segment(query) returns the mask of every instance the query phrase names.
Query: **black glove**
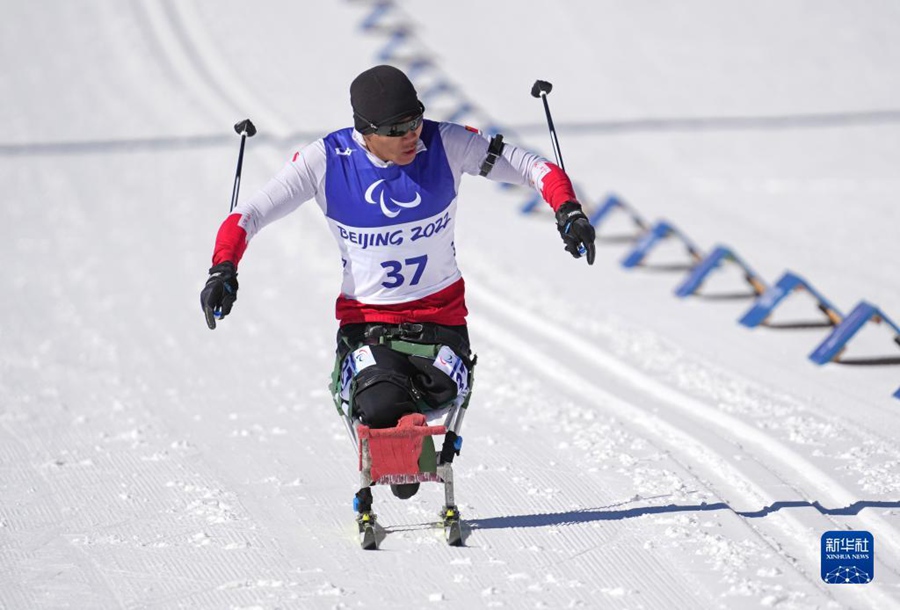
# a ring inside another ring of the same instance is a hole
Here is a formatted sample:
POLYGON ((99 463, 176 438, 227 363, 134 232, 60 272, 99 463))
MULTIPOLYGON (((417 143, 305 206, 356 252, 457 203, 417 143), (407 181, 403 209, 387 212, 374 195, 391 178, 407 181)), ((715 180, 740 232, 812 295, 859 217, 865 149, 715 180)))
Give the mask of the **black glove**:
POLYGON ((200 295, 201 306, 204 312, 209 329, 216 329, 216 318, 223 318, 230 313, 233 305, 237 298, 238 284, 235 265, 230 260, 211 267, 209 271, 210 275, 200 295))
POLYGON ((565 250, 571 253, 573 257, 578 258, 582 256, 582 249, 586 255, 588 264, 592 266, 595 256, 595 231, 582 209, 580 203, 573 201, 568 201, 560 206, 556 213, 557 226, 565 245, 565 250))

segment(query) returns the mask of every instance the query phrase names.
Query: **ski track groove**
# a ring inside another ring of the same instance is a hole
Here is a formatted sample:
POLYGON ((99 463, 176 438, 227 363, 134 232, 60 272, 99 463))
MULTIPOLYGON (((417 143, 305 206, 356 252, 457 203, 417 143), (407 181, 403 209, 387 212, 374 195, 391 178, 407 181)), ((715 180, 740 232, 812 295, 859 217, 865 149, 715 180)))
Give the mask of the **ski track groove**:
MULTIPOLYGON (((285 138, 290 131, 286 122, 256 97, 221 59, 202 24, 202 18, 191 3, 173 2, 166 0, 144 0, 141 4, 142 11, 148 16, 148 24, 166 55, 170 65, 185 87, 192 89, 209 109, 216 114, 218 123, 233 124, 236 116, 245 116, 251 112, 256 123, 265 125, 267 132, 274 133, 276 138, 285 138)), ((262 147, 269 163, 279 163, 284 161, 270 149, 262 147)))
MULTIPOLYGON (((550 343, 563 346, 565 353, 572 353, 624 380, 641 394, 660 399, 706 426, 711 424, 725 433, 720 441, 734 433, 748 441, 748 445, 768 451, 777 463, 795 468, 798 481, 807 481, 827 496, 832 494, 828 483, 833 484, 837 496, 847 505, 852 503, 851 494, 818 469, 809 465, 813 477, 804 472, 807 461, 771 438, 726 414, 710 414, 712 408, 698 400, 670 389, 626 364, 617 361, 600 348, 593 347, 571 333, 508 303, 505 299, 470 278, 467 282, 467 294, 481 305, 486 305, 504 320, 505 327, 519 326, 522 334, 516 335, 481 317, 475 325, 480 334, 488 336, 500 349, 508 349, 511 344, 517 359, 529 361, 535 369, 558 384, 565 391, 574 381, 580 387, 590 387, 589 399, 607 412, 611 409, 633 423, 653 433, 678 452, 688 452, 689 460, 685 462, 671 456, 694 477, 698 475, 688 464, 716 464, 707 473, 720 480, 756 506, 770 506, 777 500, 755 483, 759 476, 748 478, 726 459, 724 454, 693 435, 686 426, 668 424, 643 408, 612 395, 581 375, 572 372, 570 367, 517 338, 537 333, 550 343)), ((860 602, 860 598, 852 591, 820 588, 817 574, 805 571, 782 546, 784 540, 765 533, 766 523, 751 523, 742 518, 743 523, 817 591, 829 597, 860 602)), ((807 565, 817 565, 817 550, 803 543, 808 527, 788 513, 780 512, 774 516, 775 525, 794 540, 792 546, 807 556, 807 565)), ((893 541, 896 535, 878 516, 868 516, 868 526, 879 537, 893 541)), ((886 607, 895 602, 884 589, 882 580, 869 585, 879 600, 866 600, 875 607, 886 607)), ((777 473, 750 454, 767 476, 791 488, 777 473)), ((815 519, 828 520, 837 530, 843 527, 831 515, 814 515, 815 519)), ((880 557, 881 573, 886 569, 897 572, 880 557)), ((740 445, 739 449, 746 451, 747 445, 740 445)), ((795 490, 803 496, 808 497, 802 490, 795 490)))
MULTIPOLYGON (((694 580, 694 574, 690 571, 685 571, 683 566, 679 566, 679 561, 683 561, 683 557, 671 555, 664 545, 653 545, 653 553, 649 552, 640 554, 639 548, 647 548, 646 544, 653 544, 652 538, 645 541, 644 545, 638 544, 626 546, 623 555, 629 556, 633 553, 637 553, 640 558, 640 564, 643 565, 651 561, 658 562, 657 555, 668 557, 669 562, 668 566, 671 573, 669 576, 674 579, 676 574, 679 574, 681 580, 694 580)), ((527 353, 528 348, 518 343, 511 343, 507 340, 511 337, 505 334, 503 338, 499 338, 496 334, 492 336, 490 327, 486 328, 484 324, 485 320, 481 317, 478 324, 473 324, 473 330, 484 339, 487 338, 490 342, 492 348, 500 350, 504 350, 504 344, 508 350, 510 345, 514 345, 512 352, 517 360, 521 360, 523 353, 527 353)), ((524 470, 531 473, 542 469, 531 469, 532 460, 538 460, 545 459, 544 454, 531 454, 517 455, 521 452, 513 451, 505 448, 504 454, 512 463, 517 464, 524 470)), ((638 533, 643 532, 647 535, 650 535, 650 530, 640 525, 642 519, 632 518, 619 518, 615 517, 610 519, 616 528, 620 528, 626 530, 631 530, 638 533)), ((692 478, 703 487, 710 488, 709 483, 696 478, 697 474, 685 465, 685 463, 669 452, 665 452, 666 457, 674 461, 677 466, 681 468, 683 477, 692 478)), ((572 480, 571 484, 567 485, 560 485, 561 488, 571 490, 580 490, 578 497, 583 497, 587 495, 591 495, 592 489, 585 490, 585 478, 578 480, 572 480)), ((559 533, 555 530, 562 529, 568 525, 575 525, 586 528, 589 524, 579 522, 579 519, 575 518, 572 520, 579 523, 569 523, 551 519, 551 525, 544 524, 544 529, 550 529, 554 530, 554 534, 559 533)), ((681 523, 691 517, 686 517, 684 513, 679 513, 672 517, 667 517, 663 514, 656 517, 657 521, 662 520, 671 523, 678 528, 683 529, 681 523)), ((603 498, 601 495, 601 500, 592 506, 599 507, 593 509, 581 507, 580 508, 589 512, 604 512, 613 501, 609 498, 603 498), (606 502, 607 506, 598 506, 606 502)), ((781 552, 776 554, 788 563, 787 568, 796 569, 796 562, 793 562, 790 557, 781 552)), ((605 562, 601 561, 596 567, 596 572, 607 571, 609 568, 609 557, 605 562)), ((706 605, 712 607, 723 602, 717 597, 707 600, 706 605)), ((502 514, 507 513, 511 510, 509 505, 498 507, 497 513, 502 514)), ((691 602, 680 605, 677 607, 694 607, 699 602, 695 597, 691 602)), ((691 590, 693 591, 705 589, 701 583, 697 582, 691 590)), ((700 453, 693 457, 709 460, 708 455, 705 453, 700 453)), ((750 527, 751 532, 755 530, 742 521, 740 523, 740 527, 750 527)), ((641 499, 637 497, 626 502, 618 504, 632 504, 630 502, 641 499)), ((811 577, 801 572, 801 576, 809 581, 811 577)), ((672 439, 664 438, 663 440, 669 444, 673 444, 672 439)), ((490 414, 488 408, 487 411, 481 411, 483 417, 490 414)), ((816 590, 816 593, 827 596, 827 592, 816 590)), ((667 600, 662 603, 661 607, 666 605, 672 600, 667 600)), ((666 570, 659 570, 654 572, 666 574, 666 570)), ((576 541, 581 539, 578 534, 574 534, 576 541)), ((529 446, 537 447, 539 445, 535 442, 529 446)), ((531 508, 538 504, 534 502, 529 508, 531 508)), ((572 529, 579 532, 579 527, 576 527, 572 529)), ((531 535, 526 533, 522 537, 528 537, 531 535)), ((568 561, 572 559, 571 556, 563 561, 568 561)), ((521 440, 527 444, 527 439, 519 439, 521 440)), ((691 571, 697 569, 696 567, 690 567, 691 571)), ((601 523, 606 521, 606 519, 600 519, 601 523)), ((707 515, 708 518, 715 518, 711 515, 707 515)), ((555 565, 555 561, 547 565, 555 565)), ((555 507, 558 512, 559 508, 557 504, 555 507)), ((659 433, 651 430, 655 435, 659 433)), ((587 478, 589 485, 591 478, 587 478)), ((693 524, 696 530, 696 523, 693 524)), ((540 512, 536 516, 540 517, 540 512)), ((737 516, 733 518, 737 521, 737 516)), ((619 582, 629 582, 626 580, 619 582)), ((563 545, 555 545, 562 547, 563 545)), ((482 513, 485 512, 482 508, 482 513)), ((482 400, 484 396, 482 393, 482 400)))
MULTIPOLYGON (((665 404, 678 408, 683 414, 730 433, 771 455, 777 464, 792 469, 797 479, 807 481, 814 489, 814 493, 806 492, 807 497, 825 496, 828 502, 840 506, 849 506, 858 499, 836 481, 806 459, 774 438, 734 417, 703 402, 666 386, 649 376, 617 359, 600 348, 593 346, 570 332, 509 303, 479 283, 470 281, 470 294, 502 315, 506 321, 511 321, 540 334, 549 341, 580 355, 588 362, 605 370, 626 382, 640 394, 644 394, 665 404)), ((890 540, 895 558, 900 549, 900 536, 879 517, 860 513, 859 517, 869 521, 869 527, 877 531, 880 539, 890 540)))
POLYGON ((149 27, 151 38, 157 40, 170 69, 186 88, 192 91, 209 112, 215 114, 217 122, 231 123, 238 112, 232 103, 228 103, 220 87, 211 85, 207 73, 198 67, 195 61, 196 55, 190 52, 182 30, 176 22, 173 13, 177 6, 173 7, 163 0, 143 0, 135 5, 145 18, 137 21, 149 27))
MULTIPOLYGON (((668 597, 652 603, 648 607, 713 607, 719 603, 691 572, 671 570, 678 562, 664 551, 647 552, 649 530, 641 519, 579 519, 580 513, 600 511, 615 505, 618 498, 596 477, 586 476, 579 466, 556 463, 553 447, 543 448, 540 430, 544 418, 534 419, 530 404, 500 399, 512 405, 505 414, 502 406, 494 405, 489 395, 482 391, 475 406, 480 427, 516 432, 509 427, 512 422, 527 423, 530 430, 515 436, 517 442, 504 445, 505 439, 496 440, 496 447, 502 454, 506 464, 497 473, 483 472, 479 465, 472 473, 470 459, 480 457, 467 451, 466 476, 461 477, 460 486, 465 491, 468 480, 480 476, 500 476, 501 480, 491 485, 499 499, 496 503, 488 496, 478 496, 478 514, 508 515, 517 511, 516 504, 523 490, 529 497, 527 508, 528 514, 509 518, 511 528, 522 523, 517 536, 522 545, 547 545, 536 568, 539 573, 564 565, 587 574, 585 582, 596 582, 601 575, 610 581, 604 589, 623 594, 644 594, 641 590, 632 591, 621 583, 635 584, 626 566, 638 565, 668 582, 668 597), (560 505, 568 498, 574 499, 573 514, 559 513, 560 505), (560 492, 544 500, 540 492, 548 484, 560 492), (703 601, 698 596, 699 591, 706 597, 703 601), (505 487, 510 481, 512 489, 505 487)), ((509 378, 505 365, 495 360, 490 365, 503 370, 500 376, 518 385, 517 377, 509 378)), ((478 536, 480 518, 473 521, 476 542, 490 538, 487 531, 481 530, 482 536, 478 536)), ((475 335, 484 335, 482 324, 472 324, 475 335)), ((487 440, 479 437, 474 439, 478 448, 487 440)), ((483 370, 482 377, 497 373, 483 370)), ((491 343, 491 349, 501 349, 491 343)))

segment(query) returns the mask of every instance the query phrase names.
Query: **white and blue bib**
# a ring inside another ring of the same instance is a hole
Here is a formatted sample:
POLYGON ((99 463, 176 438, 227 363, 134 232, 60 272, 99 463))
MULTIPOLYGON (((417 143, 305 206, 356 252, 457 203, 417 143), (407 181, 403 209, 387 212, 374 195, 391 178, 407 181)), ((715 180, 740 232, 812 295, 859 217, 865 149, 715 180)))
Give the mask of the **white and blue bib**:
POLYGON ((342 293, 345 297, 371 304, 394 304, 420 299, 449 286, 461 277, 455 258, 454 235, 456 207, 456 186, 436 122, 425 120, 420 138, 424 147, 409 165, 378 167, 354 139, 350 128, 334 132, 324 138, 327 165, 324 184, 327 220, 339 246, 343 263, 342 293))

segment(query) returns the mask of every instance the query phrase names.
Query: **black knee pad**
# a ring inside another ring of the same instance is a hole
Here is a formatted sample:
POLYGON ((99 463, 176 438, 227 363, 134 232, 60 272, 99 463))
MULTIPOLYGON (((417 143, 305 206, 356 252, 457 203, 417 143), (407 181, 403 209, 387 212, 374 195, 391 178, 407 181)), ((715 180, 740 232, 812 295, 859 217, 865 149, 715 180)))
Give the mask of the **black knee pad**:
POLYGON ((421 393, 426 403, 432 408, 438 408, 455 399, 458 393, 458 387, 452 378, 432 364, 433 359, 418 357, 413 357, 409 359, 416 370, 412 382, 421 393))
POLYGON ((354 413, 362 423, 373 428, 386 428, 396 426, 400 418, 404 415, 418 411, 415 398, 412 392, 410 377, 416 371, 406 356, 381 345, 376 345, 371 348, 375 363, 359 372, 356 376, 352 401, 354 413))

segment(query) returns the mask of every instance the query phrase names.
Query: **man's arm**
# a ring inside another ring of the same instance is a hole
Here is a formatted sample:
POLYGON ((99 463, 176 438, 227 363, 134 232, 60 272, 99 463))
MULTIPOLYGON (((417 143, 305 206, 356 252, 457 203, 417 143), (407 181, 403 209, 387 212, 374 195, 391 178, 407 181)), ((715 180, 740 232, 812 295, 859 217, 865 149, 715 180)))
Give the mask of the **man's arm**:
MULTIPOLYGON (((495 181, 531 187, 538 191, 555 212, 558 230, 567 250, 576 258, 585 255, 589 264, 593 264, 595 253, 595 232, 576 197, 571 181, 563 169, 535 153, 504 143, 502 152, 491 167, 487 177, 495 181)), ((476 130, 451 123, 440 123, 441 133, 449 164, 465 174, 480 175, 489 151, 490 140, 476 130)))
POLYGON ((315 196, 324 177, 325 159, 324 142, 318 140, 294 154, 293 159, 255 195, 236 206, 234 210, 222 223, 217 234, 212 261, 214 266, 227 261, 237 266, 249 242, 263 227, 295 210, 304 202, 315 196))
MULTIPOLYGON (((538 191, 555 212, 567 201, 577 201, 571 181, 567 175, 561 168, 539 155, 505 142, 501 154, 496 160, 486 177, 494 181, 530 187, 538 191)), ((482 165, 488 154, 490 139, 476 130, 451 123, 440 123, 442 139, 451 166, 456 166, 463 173, 480 176, 482 165)))
POLYGON ((238 289, 237 268, 249 241, 261 228, 298 208, 302 203, 316 195, 324 178, 325 162, 324 143, 320 140, 294 154, 293 159, 254 196, 236 206, 234 210, 221 224, 217 233, 209 276, 200 296, 201 305, 208 327, 215 330, 217 320, 223 318, 229 314, 236 299, 238 289))

